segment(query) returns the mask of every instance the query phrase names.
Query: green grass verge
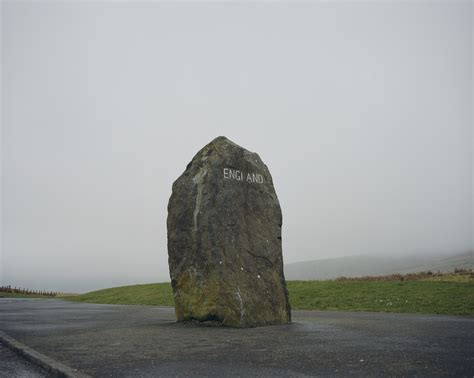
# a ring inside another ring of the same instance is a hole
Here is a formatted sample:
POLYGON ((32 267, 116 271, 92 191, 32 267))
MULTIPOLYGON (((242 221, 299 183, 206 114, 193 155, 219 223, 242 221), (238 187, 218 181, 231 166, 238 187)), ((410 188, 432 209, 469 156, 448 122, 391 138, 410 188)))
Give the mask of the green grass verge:
MULTIPOLYGON (((470 282, 407 281, 356 281, 288 281, 288 288, 292 309, 317 310, 359 311, 440 314, 474 315, 474 283, 470 282)), ((93 303, 122 304, 174 306, 170 283, 160 283, 128 286, 106 289, 64 298, 68 300, 93 303)))
POLYGON ((8 293, 0 292, 0 298, 37 298, 50 299, 54 297, 47 296, 43 296, 24 294, 12 293, 8 293))
POLYGON ((294 281, 289 283, 290 301, 294 309, 307 309, 357 311, 394 312, 405 313, 444 314, 474 315, 474 283, 427 281, 384 281, 380 282, 374 281, 351 282, 321 281, 294 281))

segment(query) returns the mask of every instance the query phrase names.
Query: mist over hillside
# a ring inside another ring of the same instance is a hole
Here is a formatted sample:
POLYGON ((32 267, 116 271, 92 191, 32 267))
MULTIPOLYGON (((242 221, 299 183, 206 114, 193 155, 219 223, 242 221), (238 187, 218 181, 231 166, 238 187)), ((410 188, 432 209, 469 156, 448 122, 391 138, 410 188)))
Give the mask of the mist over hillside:
POLYGON ((374 256, 351 256, 329 259, 313 260, 287 264, 284 266, 286 280, 312 280, 333 279, 341 276, 352 277, 372 275, 382 275, 396 273, 405 273, 425 271, 429 270, 445 272, 454 270, 455 268, 474 269, 474 256, 472 252, 451 256, 439 257, 427 256, 404 256, 396 257, 374 256))

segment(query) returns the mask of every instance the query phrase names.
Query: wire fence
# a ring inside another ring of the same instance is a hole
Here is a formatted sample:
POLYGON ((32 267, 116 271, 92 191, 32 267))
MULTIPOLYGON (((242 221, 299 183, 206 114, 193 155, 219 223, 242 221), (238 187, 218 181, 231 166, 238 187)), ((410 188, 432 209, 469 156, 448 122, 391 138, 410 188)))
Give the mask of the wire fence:
POLYGON ((8 293, 26 295, 37 296, 54 297, 59 296, 74 295, 71 293, 57 292, 53 291, 37 290, 30 289, 17 287, 13 287, 10 285, 6 286, 0 286, 0 293, 8 293))

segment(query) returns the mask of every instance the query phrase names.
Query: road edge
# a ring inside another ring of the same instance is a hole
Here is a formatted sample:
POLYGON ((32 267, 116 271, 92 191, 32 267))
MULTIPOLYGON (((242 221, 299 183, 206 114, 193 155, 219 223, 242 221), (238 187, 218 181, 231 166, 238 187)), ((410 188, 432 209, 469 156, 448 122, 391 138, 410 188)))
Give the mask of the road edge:
POLYGON ((38 352, 8 335, 4 332, 0 330, 0 342, 29 361, 39 366, 54 377, 79 378, 90 378, 90 376, 75 369, 59 362, 49 357, 38 352))

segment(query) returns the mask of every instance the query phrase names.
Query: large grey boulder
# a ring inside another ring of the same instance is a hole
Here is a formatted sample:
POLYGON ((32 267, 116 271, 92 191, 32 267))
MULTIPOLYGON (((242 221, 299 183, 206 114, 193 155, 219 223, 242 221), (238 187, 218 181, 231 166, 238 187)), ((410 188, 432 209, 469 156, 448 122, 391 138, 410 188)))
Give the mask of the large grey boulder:
POLYGON ((188 165, 184 173, 174 182, 168 206, 168 248, 170 273, 174 296, 177 320, 216 321, 224 325, 239 327, 248 327, 288 323, 291 319, 287 288, 283 272, 282 245, 281 237, 282 215, 269 170, 257 154, 248 151, 224 137, 218 137, 199 151, 188 165))

